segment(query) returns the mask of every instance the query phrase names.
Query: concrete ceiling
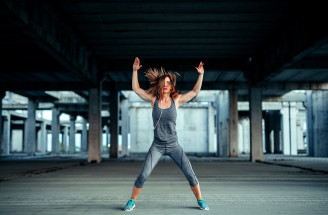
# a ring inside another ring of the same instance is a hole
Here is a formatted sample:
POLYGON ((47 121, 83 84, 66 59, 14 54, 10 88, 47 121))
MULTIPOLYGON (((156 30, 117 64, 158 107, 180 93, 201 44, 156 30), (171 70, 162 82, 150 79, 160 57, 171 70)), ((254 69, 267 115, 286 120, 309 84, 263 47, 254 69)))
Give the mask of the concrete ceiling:
MULTIPOLYGON (((88 88, 95 85, 104 77, 103 90, 131 90, 133 60, 138 55, 143 66, 139 72, 139 80, 143 89, 149 86, 143 74, 146 68, 163 66, 167 70, 179 72, 180 76, 177 81, 178 88, 184 92, 192 89, 197 80, 198 75, 195 68, 202 60, 205 64, 205 73, 202 89, 239 89, 239 95, 247 97, 249 85, 264 86, 263 97, 279 96, 293 89, 321 89, 322 84, 328 82, 328 31, 326 25, 327 15, 322 5, 297 3, 293 1, 253 1, 249 0, 233 1, 107 1, 100 0, 15 1, 0 1, 0 31, 1 61, 0 80, 1 90, 23 91, 72 90, 84 97, 88 98, 88 88)), ((110 96, 107 92, 104 96, 110 96)))

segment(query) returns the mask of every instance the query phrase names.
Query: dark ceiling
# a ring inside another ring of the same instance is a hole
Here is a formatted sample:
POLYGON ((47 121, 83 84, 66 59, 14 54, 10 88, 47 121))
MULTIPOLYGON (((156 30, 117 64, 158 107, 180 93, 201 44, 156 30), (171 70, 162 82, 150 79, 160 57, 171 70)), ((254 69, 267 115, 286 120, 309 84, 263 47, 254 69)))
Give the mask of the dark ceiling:
POLYGON ((139 80, 143 89, 149 86, 143 74, 146 68, 163 66, 167 70, 179 72, 180 76, 177 81, 178 88, 183 91, 191 90, 196 82, 198 74, 195 68, 200 61, 204 62, 205 72, 202 89, 239 89, 239 95, 246 95, 249 85, 264 86, 263 97, 279 96, 293 89, 320 89, 320 84, 328 82, 328 42, 326 20, 327 14, 323 6, 315 1, 305 4, 293 1, 255 1, 249 0, 229 1, 144 1, 58 0, 60 1, 0 1, 0 32, 1 60, 0 81, 1 89, 16 91, 72 90, 87 98, 88 89, 103 80, 103 90, 131 90, 132 66, 135 56, 139 57, 143 66, 139 72, 139 80))

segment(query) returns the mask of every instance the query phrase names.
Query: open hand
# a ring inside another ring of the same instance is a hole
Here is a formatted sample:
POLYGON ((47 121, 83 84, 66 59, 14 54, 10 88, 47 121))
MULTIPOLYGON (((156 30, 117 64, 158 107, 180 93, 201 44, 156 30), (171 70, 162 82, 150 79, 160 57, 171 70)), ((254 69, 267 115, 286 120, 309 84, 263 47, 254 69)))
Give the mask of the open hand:
POLYGON ((133 71, 136 71, 138 70, 143 66, 138 64, 140 64, 140 61, 138 57, 136 57, 133 65, 133 71))
POLYGON ((203 67, 204 63, 201 62, 203 61, 201 61, 198 67, 195 67, 198 72, 198 73, 203 74, 204 72, 204 68, 203 67))

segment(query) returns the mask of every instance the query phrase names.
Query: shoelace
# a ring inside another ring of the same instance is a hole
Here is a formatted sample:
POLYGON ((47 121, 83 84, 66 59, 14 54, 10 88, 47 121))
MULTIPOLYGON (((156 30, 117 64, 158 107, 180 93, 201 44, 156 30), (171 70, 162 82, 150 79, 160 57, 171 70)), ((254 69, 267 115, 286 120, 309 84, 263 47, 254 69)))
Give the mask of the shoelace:
POLYGON ((198 203, 205 207, 206 207, 206 204, 204 200, 199 200, 198 203))
POLYGON ((133 200, 129 200, 128 203, 128 205, 133 206, 134 202, 133 200))

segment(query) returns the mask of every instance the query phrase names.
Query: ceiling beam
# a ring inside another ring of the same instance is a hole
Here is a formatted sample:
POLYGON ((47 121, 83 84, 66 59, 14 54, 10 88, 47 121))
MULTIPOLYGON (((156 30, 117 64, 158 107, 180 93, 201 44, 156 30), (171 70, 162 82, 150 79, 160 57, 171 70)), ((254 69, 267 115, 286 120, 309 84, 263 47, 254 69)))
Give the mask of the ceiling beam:
POLYGON ((56 5, 54 2, 46 1, 30 1, 27 3, 23 3, 20 1, 1 1, 0 6, 8 12, 8 17, 21 25, 20 29, 26 29, 21 32, 26 36, 32 39, 36 46, 47 53, 57 61, 61 65, 81 80, 92 80, 92 71, 89 65, 93 63, 92 58, 94 58, 94 52, 88 45, 84 39, 56 5))
POLYGON ((326 40, 328 32, 327 23, 328 15, 323 5, 313 4, 303 3, 299 2, 297 6, 298 11, 292 14, 290 20, 285 22, 285 24, 273 34, 266 44, 259 48, 255 55, 251 57, 247 66, 245 76, 253 84, 264 85, 274 76, 306 56, 322 44, 321 40, 326 40))

